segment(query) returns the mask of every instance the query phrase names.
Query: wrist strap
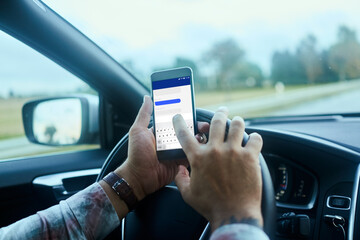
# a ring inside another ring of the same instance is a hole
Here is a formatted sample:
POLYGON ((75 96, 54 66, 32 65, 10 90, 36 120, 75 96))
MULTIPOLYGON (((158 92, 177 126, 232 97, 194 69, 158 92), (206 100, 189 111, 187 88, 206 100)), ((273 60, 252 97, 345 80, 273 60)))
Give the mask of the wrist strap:
POLYGON ((125 202, 129 210, 130 211, 134 209, 138 202, 138 200, 134 193, 132 189, 124 178, 121 178, 113 172, 110 172, 108 175, 103 178, 104 181, 111 186, 111 187, 119 197, 119 198, 125 202))

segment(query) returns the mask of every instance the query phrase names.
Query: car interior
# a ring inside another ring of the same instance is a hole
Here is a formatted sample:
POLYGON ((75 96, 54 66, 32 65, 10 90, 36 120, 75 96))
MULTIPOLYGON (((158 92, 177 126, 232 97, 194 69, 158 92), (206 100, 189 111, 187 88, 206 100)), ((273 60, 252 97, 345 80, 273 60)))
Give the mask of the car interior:
MULTIPOLYGON (((35 0, 7 1, 0 1, 0 30, 43 55, 86 83, 98 93, 98 98, 88 94, 54 96, 27 101, 22 108, 22 120, 27 140, 35 144, 44 145, 66 145, 99 144, 100 148, 71 151, 53 154, 29 156, 0 161, 0 228, 54 205, 99 180, 125 160, 127 155, 128 132, 142 103, 144 95, 150 95, 149 89, 130 72, 89 38, 41 1, 35 0), (67 104, 73 106, 79 121, 70 129, 78 128, 78 136, 53 143, 52 127, 48 127, 44 136, 36 135, 36 115, 41 115, 41 111, 49 113, 49 106, 59 111, 67 104)), ((257 131, 262 137, 264 143, 260 158, 263 181, 262 211, 264 219, 264 231, 273 239, 360 239, 360 194, 359 190, 360 172, 360 113, 341 113, 334 114, 258 117, 245 119, 247 135, 257 131)), ((175 184, 170 184, 158 192, 146 198, 138 208, 121 221, 121 225, 109 235, 107 239, 209 239, 211 231, 207 221, 183 201, 175 184)), ((197 121, 210 122, 214 112, 208 109, 197 108, 197 121)))

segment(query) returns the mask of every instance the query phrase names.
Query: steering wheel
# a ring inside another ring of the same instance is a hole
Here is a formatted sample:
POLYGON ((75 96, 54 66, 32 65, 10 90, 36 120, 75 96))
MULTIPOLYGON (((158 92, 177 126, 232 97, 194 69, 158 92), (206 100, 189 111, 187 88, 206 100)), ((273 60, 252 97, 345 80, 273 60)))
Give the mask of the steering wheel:
MULTIPOLYGON (((121 232, 121 236, 123 240, 147 239, 198 239, 203 240, 208 239, 211 233, 210 226, 204 218, 188 205, 183 200, 180 193, 175 185, 170 184, 143 199, 139 204, 135 210, 131 212, 122 220, 121 229, 116 229, 121 232)), ((264 230, 271 239, 274 237, 275 229, 275 215, 276 211, 274 193, 271 177, 265 161, 260 153, 259 158, 261 167, 263 184, 262 195, 262 202, 261 206, 264 223, 264 230)), ((100 181, 105 176, 123 163, 127 159, 128 141, 128 134, 126 134, 114 148, 107 158, 96 181, 100 181)), ((214 113, 203 109, 197 109, 197 121, 201 121, 210 123, 214 113)), ((243 145, 245 145, 249 137, 244 133, 243 145)), ((227 121, 226 132, 228 131, 230 120, 227 121)))

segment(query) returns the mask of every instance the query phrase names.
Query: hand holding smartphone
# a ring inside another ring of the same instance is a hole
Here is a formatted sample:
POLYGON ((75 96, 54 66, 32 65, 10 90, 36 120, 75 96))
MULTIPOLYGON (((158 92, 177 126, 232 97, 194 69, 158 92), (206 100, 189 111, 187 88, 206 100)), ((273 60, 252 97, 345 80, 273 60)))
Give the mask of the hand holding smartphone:
POLYGON ((175 133, 172 122, 172 118, 177 114, 181 114, 186 122, 189 130, 194 136, 197 132, 195 102, 194 97, 193 76, 191 68, 187 67, 182 68, 170 69, 169 70, 154 72, 151 76, 151 80, 153 107, 154 108, 153 115, 154 131, 155 135, 157 155, 159 160, 184 158, 186 157, 178 140, 175 133))

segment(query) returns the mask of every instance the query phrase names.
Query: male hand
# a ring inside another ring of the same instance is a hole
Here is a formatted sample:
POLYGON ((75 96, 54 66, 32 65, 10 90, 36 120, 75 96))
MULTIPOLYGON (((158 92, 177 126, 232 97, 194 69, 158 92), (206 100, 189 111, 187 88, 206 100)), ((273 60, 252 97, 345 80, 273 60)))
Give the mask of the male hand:
MULTIPOLYGON (((128 159, 115 172, 129 182, 130 186, 134 189, 135 194, 140 202, 146 195, 154 192, 173 181, 178 171, 178 165, 182 164, 186 166, 189 164, 186 159, 174 161, 175 160, 170 160, 159 162, 156 154, 155 139, 152 128, 148 130, 148 126, 151 118, 153 108, 152 106, 152 102, 149 96, 145 96, 143 104, 134 123, 129 132, 129 138, 128 159)), ((199 132, 207 132, 209 129, 209 123, 199 123, 198 126, 199 132)), ((193 135, 190 137, 196 141, 193 135)))
POLYGON ((243 119, 239 117, 234 117, 230 124, 229 133, 224 143, 226 123, 228 113, 226 108, 221 108, 215 114, 211 122, 210 127, 209 139, 207 144, 199 144, 189 132, 186 127, 186 124, 181 115, 177 115, 173 118, 173 122, 178 139, 182 146, 185 152, 191 167, 191 178, 187 169, 183 166, 179 166, 179 171, 175 179, 177 185, 185 201, 206 218, 211 224, 213 230, 224 224, 235 223, 251 223, 256 224, 262 227, 263 221, 261 213, 261 194, 262 186, 261 171, 259 163, 259 155, 262 145, 262 141, 261 136, 255 133, 250 135, 250 138, 245 147, 241 147, 245 125, 243 119))

